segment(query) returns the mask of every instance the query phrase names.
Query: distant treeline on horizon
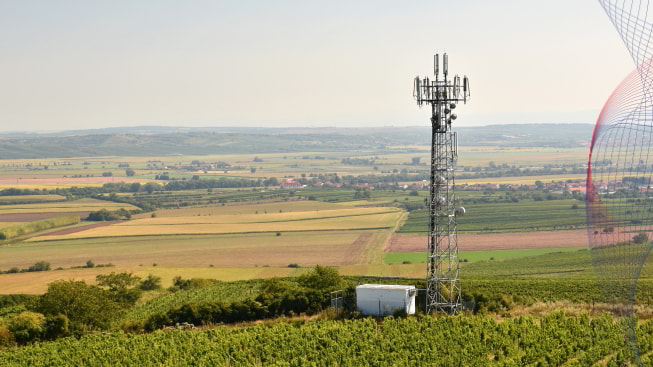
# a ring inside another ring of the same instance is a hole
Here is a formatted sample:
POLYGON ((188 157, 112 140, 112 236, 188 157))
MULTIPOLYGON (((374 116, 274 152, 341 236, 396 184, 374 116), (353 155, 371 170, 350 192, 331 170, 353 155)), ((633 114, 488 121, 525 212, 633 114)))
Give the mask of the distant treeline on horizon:
MULTIPOLYGON (((330 152, 364 150, 371 151, 386 151, 388 147, 430 145, 430 126, 414 127, 343 128, 193 128, 171 127, 143 127, 84 130, 49 133, 0 133, 0 159, 59 158, 102 156, 156 156, 180 154, 187 155, 289 153, 298 152, 330 152)), ((455 128, 459 136, 458 141, 461 146, 552 147, 567 148, 586 146, 591 137, 593 124, 507 124, 455 128)))

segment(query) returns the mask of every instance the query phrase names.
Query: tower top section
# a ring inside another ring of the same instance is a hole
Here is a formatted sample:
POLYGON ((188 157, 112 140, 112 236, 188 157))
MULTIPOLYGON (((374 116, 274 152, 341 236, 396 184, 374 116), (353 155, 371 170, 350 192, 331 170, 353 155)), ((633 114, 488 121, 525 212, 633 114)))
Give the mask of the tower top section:
POLYGON ((442 68, 440 68, 440 58, 439 54, 434 54, 434 72, 433 78, 416 76, 414 80, 413 96, 420 107, 426 104, 431 105, 432 109, 432 125, 436 131, 448 131, 452 122, 458 117, 451 112, 456 106, 460 102, 466 103, 470 95, 470 84, 467 76, 463 76, 462 80, 457 74, 449 79, 448 60, 448 56, 446 53, 442 55, 442 68))

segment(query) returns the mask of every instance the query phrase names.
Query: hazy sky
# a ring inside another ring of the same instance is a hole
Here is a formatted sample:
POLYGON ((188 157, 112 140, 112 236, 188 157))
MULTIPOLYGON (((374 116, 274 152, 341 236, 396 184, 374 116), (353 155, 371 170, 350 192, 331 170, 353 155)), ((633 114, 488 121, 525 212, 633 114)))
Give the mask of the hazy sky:
POLYGON ((622 42, 597 1, 585 0, 510 1, 506 0, 322 1, 299 0, 259 1, 140 0, 120 1, 0 1, 0 130, 51 130, 139 125, 226 126, 339 126, 428 125, 429 111, 418 109, 412 98, 412 79, 431 72, 434 52, 448 52, 450 74, 466 74, 470 78, 472 96, 468 104, 458 108, 459 126, 495 123, 566 122, 592 123, 609 94, 634 67, 622 42))

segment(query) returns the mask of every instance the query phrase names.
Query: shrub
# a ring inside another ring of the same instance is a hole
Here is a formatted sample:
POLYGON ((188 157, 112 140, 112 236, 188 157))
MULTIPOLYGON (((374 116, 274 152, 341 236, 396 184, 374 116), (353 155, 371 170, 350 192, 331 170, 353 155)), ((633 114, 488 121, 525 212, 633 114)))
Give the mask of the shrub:
POLYGON ((51 270, 51 266, 49 262, 43 261, 39 261, 34 264, 27 269, 27 272, 32 272, 47 271, 51 270))
POLYGON ((149 274, 147 278, 140 283, 139 288, 142 290, 156 290, 161 289, 161 278, 153 275, 149 274))
POLYGON ((6 327, 0 326, 0 348, 5 347, 10 347, 14 345, 15 343, 14 335, 9 331, 6 327))
POLYGON ((25 311, 11 319, 9 323, 9 330, 13 334, 16 341, 20 344, 26 344, 38 340, 43 332, 43 325, 45 320, 45 316, 39 313, 25 311))
POLYGON ((62 314, 54 316, 50 316, 45 319, 44 328, 44 333, 43 335, 44 339, 53 340, 58 338, 67 336, 69 333, 69 318, 62 314))
POLYGON ((98 286, 102 287, 106 287, 109 297, 116 302, 123 305, 128 306, 134 305, 141 295, 141 290, 136 287, 140 282, 140 278, 129 273, 118 273, 112 272, 111 274, 105 275, 97 275, 96 278, 98 286))
POLYGON ((333 268, 316 265, 316 267, 309 272, 301 275, 298 279, 298 282, 303 286, 310 288, 324 291, 343 288, 344 284, 344 280, 339 274, 337 269, 333 268))
POLYGON ((641 232, 633 237, 633 242, 637 244, 642 244, 648 242, 648 236, 646 233, 642 232, 641 232))
POLYGON ((120 328, 126 333, 134 333, 141 332, 144 330, 145 326, 145 321, 137 320, 131 320, 123 322, 120 326, 120 328))
POLYGON ((185 280, 179 276, 173 277, 173 285, 168 290, 172 291, 194 289, 204 288, 210 286, 217 284, 219 281, 211 279, 199 278, 194 278, 185 280))
POLYGON ((87 216, 86 220, 91 221, 111 221, 120 219, 119 215, 118 214, 114 212, 110 212, 106 209, 101 209, 101 210, 89 213, 88 218, 87 216))
POLYGON ((65 315, 70 321, 70 328, 79 333, 94 329, 104 329, 108 328, 111 322, 118 314, 121 308, 119 304, 110 298, 108 292, 98 287, 89 285, 82 281, 56 281, 48 285, 48 291, 44 294, 40 296, 33 307, 35 311, 39 312, 47 316, 65 315))
POLYGON ((8 294, 6 295, 0 295, 0 310, 4 308, 18 306, 23 305, 38 297, 33 295, 19 294, 8 294))

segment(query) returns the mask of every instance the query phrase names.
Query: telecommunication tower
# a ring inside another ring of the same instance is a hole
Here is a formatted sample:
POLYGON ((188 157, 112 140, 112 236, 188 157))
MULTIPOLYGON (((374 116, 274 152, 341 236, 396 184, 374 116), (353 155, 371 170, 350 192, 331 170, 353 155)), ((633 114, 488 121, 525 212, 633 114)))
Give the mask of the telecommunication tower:
POLYGON ((456 216, 465 215, 465 208, 457 206, 458 200, 454 191, 455 183, 454 170, 457 159, 457 137, 450 124, 458 117, 452 112, 459 102, 465 103, 470 95, 469 80, 465 75, 462 80, 457 74, 452 79, 448 79, 448 57, 446 53, 442 56, 442 79, 440 79, 440 58, 437 53, 434 57, 434 79, 415 77, 413 95, 420 107, 426 104, 431 106, 432 114, 431 118, 432 134, 431 157, 430 193, 427 203, 429 214, 429 235, 428 240, 426 312, 443 312, 454 314, 461 309, 461 289, 460 282, 459 249, 456 234, 456 216))

